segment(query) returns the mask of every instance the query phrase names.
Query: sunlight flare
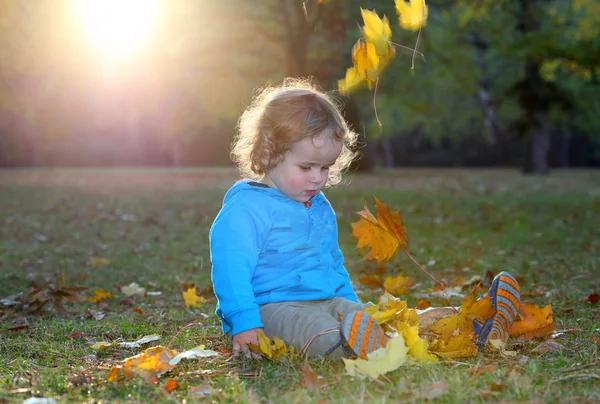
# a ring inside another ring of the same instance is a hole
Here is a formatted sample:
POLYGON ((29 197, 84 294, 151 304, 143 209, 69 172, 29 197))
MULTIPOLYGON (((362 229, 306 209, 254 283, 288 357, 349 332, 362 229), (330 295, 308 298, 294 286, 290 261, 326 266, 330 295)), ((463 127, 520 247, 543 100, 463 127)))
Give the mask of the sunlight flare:
POLYGON ((105 58, 115 60, 122 60, 133 56, 144 44, 148 40, 150 33, 157 21, 161 6, 162 0, 73 0, 75 13, 80 20, 87 35, 105 58))

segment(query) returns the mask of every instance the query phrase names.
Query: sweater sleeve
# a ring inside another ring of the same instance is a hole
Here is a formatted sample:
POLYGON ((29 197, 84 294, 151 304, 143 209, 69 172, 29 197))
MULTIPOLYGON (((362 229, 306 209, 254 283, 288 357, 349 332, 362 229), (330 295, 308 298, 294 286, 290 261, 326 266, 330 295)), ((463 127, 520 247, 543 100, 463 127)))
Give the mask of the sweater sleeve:
POLYGON ((356 302, 360 302, 353 288, 350 277, 344 265, 344 257, 342 252, 339 246, 338 235, 338 230, 337 221, 335 221, 334 232, 332 243, 332 253, 334 261, 334 270, 347 279, 346 283, 336 291, 336 297, 341 297, 356 302))
POLYGON ((252 279, 258 260, 262 245, 268 233, 268 226, 266 218, 251 207, 238 199, 229 202, 219 213, 212 226, 210 233, 210 246, 212 266, 212 278, 215 294, 218 300, 218 313, 222 319, 229 327, 233 335, 255 328, 263 327, 259 306, 255 301, 252 283, 252 279))

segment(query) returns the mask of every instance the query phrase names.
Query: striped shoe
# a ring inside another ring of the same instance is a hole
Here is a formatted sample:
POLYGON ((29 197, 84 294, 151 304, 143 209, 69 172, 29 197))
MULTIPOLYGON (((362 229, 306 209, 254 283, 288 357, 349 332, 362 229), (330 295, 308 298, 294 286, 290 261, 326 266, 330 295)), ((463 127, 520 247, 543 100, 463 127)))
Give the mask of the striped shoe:
POLYGON ((478 322, 474 320, 473 325, 477 337, 476 344, 482 348, 488 345, 488 341, 494 339, 498 339, 505 343, 507 342, 509 334, 509 329, 515 320, 520 304, 520 291, 519 284, 512 275, 507 272, 503 271, 494 278, 491 286, 487 293, 481 296, 480 299, 485 297, 489 294, 490 298, 495 314, 482 325, 478 322))
POLYGON ((363 311, 357 311, 347 314, 341 323, 340 328, 342 339, 342 346, 345 352, 358 357, 362 359, 366 359, 367 355, 377 349, 386 346, 388 339, 384 331, 372 316, 363 311))

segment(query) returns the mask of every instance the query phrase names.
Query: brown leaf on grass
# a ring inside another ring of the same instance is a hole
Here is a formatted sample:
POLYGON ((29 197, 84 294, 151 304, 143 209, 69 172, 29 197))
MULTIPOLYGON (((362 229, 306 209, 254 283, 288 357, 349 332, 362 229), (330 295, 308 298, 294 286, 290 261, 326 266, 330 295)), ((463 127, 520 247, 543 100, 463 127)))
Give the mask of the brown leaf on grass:
POLYGON ((596 345, 600 347, 600 336, 595 334, 592 334, 590 338, 592 342, 596 344, 596 345))
POLYGON ((306 359, 303 366, 303 373, 302 386, 311 391, 316 391, 327 384, 324 378, 316 373, 310 366, 306 359))
POLYGON ((69 337, 67 338, 74 339, 83 339, 85 334, 83 332, 79 331, 75 332, 73 332, 67 336, 69 337))
POLYGON ((410 277, 405 277, 400 274, 394 278, 390 276, 387 277, 384 283, 384 287, 386 291, 392 295, 397 297, 407 293, 414 285, 414 280, 410 277))
POLYGON ((591 303, 592 305, 596 305, 600 299, 600 295, 597 293, 593 293, 588 296, 587 301, 591 303))
POLYGON ((390 259, 394 256, 398 248, 407 248, 406 229, 403 224, 400 215, 398 211, 391 211, 386 204, 381 202, 376 197, 375 199, 377 210, 377 218, 371 213, 365 203, 364 210, 356 213, 362 218, 351 225, 353 234, 357 240, 357 247, 361 248, 365 247, 370 248, 370 251, 365 258, 375 260, 379 263, 390 259))
POLYGON ((548 340, 541 343, 535 348, 531 351, 533 352, 540 353, 555 353, 560 352, 566 348, 561 344, 555 341, 551 340, 548 340))
POLYGON ((431 307, 431 302, 428 300, 423 298, 419 299, 419 300, 416 305, 416 309, 420 310, 424 310, 430 307, 431 307))
POLYGON ((491 373, 496 371, 497 369, 497 365, 496 365, 488 364, 490 365, 478 366, 474 368, 467 369, 467 373, 472 376, 478 376, 485 373, 491 373))
POLYGON ((520 319, 514 322, 509 331, 509 335, 513 337, 518 337, 522 340, 528 340, 539 337, 544 337, 554 331, 552 306, 549 304, 542 308, 534 305, 533 304, 521 303, 519 310, 520 319))
POLYGON ((134 313, 135 312, 142 317, 146 318, 145 317, 145 313, 138 307, 134 307, 136 308, 133 308, 134 313))
POLYGON ((372 289, 377 289, 383 287, 383 283, 380 276, 378 275, 363 275, 359 277, 359 282, 364 285, 372 289))
POLYGON ((167 392, 170 393, 175 390, 180 388, 178 381, 175 379, 170 379, 165 383, 164 387, 167 392))
POLYGON ((457 313, 456 309, 452 307, 430 307, 422 311, 417 311, 419 318, 419 334, 425 334, 431 332, 433 325, 441 319, 453 315, 457 313))

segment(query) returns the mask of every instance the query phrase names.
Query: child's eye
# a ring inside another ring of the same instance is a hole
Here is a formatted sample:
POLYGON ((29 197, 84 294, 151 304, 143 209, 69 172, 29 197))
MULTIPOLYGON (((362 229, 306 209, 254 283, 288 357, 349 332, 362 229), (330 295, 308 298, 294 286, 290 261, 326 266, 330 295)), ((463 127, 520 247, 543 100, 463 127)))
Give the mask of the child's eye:
POLYGON ((322 170, 329 170, 330 168, 330 166, 326 166, 322 167, 322 170))
POLYGON ((299 166, 301 170, 306 171, 310 170, 310 167, 303 166, 299 166))

